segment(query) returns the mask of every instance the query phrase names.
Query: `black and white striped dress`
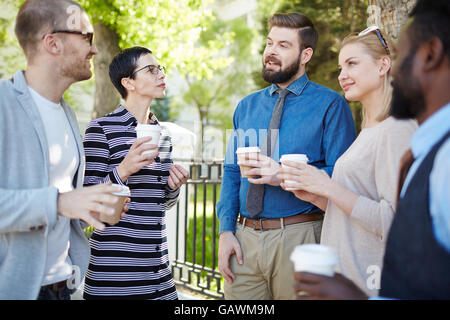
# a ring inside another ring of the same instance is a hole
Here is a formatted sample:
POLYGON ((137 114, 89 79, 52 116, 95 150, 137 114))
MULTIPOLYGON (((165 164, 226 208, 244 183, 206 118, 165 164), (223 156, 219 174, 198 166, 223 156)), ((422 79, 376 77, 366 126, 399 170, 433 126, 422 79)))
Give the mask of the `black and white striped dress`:
MULTIPOLYGON (((159 145, 159 155, 154 162, 129 177, 125 184, 121 180, 117 172, 117 167, 125 157, 136 135, 137 119, 122 106, 103 117, 91 121, 84 137, 84 145, 86 157, 85 186, 111 181, 129 186, 131 193, 128 215, 113 227, 108 225, 104 231, 95 230, 90 240, 91 254, 88 270, 85 278, 84 299, 104 298, 109 299, 177 299, 177 293, 169 265, 165 212, 176 203, 180 189, 174 191, 169 188, 167 183, 170 169, 172 144, 167 131, 163 128, 159 145)), ((151 115, 151 122, 157 122, 156 116, 151 115)))

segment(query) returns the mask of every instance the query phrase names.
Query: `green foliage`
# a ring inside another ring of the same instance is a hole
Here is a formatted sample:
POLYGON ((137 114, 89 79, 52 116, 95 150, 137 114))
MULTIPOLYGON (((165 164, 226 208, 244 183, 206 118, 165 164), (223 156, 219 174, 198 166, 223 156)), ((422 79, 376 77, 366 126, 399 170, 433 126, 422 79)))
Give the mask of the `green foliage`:
POLYGON ((19 7, 23 0, 1 0, 0 9, 0 78, 9 78, 19 69, 25 69, 26 61, 21 48, 20 47, 14 33, 15 17, 19 7))
POLYGON ((160 99, 154 99, 152 103, 151 109, 160 122, 163 121, 170 121, 170 111, 169 113, 170 97, 168 96, 165 97, 160 99))
POLYGON ((86 10, 94 23, 101 23, 116 31, 119 36, 119 47, 124 48, 136 45, 142 45, 150 48, 158 59, 164 63, 169 69, 176 68, 179 73, 196 78, 211 78, 215 70, 225 67, 228 63, 228 59, 218 55, 220 49, 228 44, 229 38, 227 34, 219 35, 200 46, 198 44, 202 32, 208 29, 214 20, 211 10, 206 7, 212 0, 167 0, 163 1, 153 0, 80 0, 81 4, 86 10))
POLYGON ((216 19, 210 27, 202 32, 200 38, 199 45, 203 46, 217 38, 217 35, 225 35, 228 39, 227 44, 220 54, 224 57, 227 57, 228 65, 226 68, 216 69, 212 78, 187 78, 188 87, 184 94, 174 99, 172 106, 177 109, 184 108, 186 105, 191 106, 197 110, 201 122, 224 130, 232 128, 232 115, 238 101, 244 96, 250 93, 255 89, 253 81, 250 75, 253 69, 256 65, 260 65, 260 58, 258 52, 258 42, 254 40, 260 38, 256 29, 248 27, 246 18, 242 17, 229 21, 224 21, 216 19))

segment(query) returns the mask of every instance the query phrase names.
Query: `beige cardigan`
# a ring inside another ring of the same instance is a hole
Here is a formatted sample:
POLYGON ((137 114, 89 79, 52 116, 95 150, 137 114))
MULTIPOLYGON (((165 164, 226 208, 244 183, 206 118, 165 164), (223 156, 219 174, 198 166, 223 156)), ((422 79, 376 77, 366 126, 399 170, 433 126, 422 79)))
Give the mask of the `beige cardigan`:
POLYGON ((350 217, 337 207, 333 202, 329 201, 324 219, 321 238, 321 243, 333 247, 337 250, 340 260, 337 271, 349 278, 369 295, 378 295, 384 249, 388 232, 392 221, 396 206, 396 197, 400 160, 402 156, 410 146, 410 139, 417 126, 416 122, 412 120, 397 120, 393 117, 389 117, 374 127, 363 129, 355 141, 349 148, 337 161, 333 172, 332 179, 353 192, 360 195, 354 207, 350 217))

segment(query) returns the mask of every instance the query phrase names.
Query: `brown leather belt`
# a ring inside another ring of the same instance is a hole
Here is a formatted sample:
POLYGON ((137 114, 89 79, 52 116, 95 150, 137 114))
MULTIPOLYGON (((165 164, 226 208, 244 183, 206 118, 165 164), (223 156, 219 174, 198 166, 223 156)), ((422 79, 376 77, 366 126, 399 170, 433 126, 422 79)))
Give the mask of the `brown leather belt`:
POLYGON ((297 214, 297 215, 280 218, 256 219, 252 219, 239 216, 238 222, 243 225, 247 227, 253 228, 255 230, 270 230, 283 228, 285 226, 294 224, 307 222, 319 220, 323 219, 324 215, 323 213, 315 212, 316 213, 304 214, 297 214))

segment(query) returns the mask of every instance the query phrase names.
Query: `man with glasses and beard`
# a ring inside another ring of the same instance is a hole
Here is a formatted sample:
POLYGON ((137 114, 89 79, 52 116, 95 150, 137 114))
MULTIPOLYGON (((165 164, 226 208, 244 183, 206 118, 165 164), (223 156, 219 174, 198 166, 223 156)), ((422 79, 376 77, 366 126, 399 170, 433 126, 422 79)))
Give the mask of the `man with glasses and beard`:
POLYGON ((318 34, 310 20, 301 13, 275 14, 269 21, 270 28, 263 56, 262 78, 273 85, 245 97, 238 105, 233 116, 233 132, 229 140, 225 160, 220 201, 218 205, 218 215, 220 223, 219 268, 226 281, 224 289, 226 299, 289 299, 293 298, 292 279, 293 265, 288 258, 294 247, 304 243, 318 243, 324 213, 312 204, 298 199, 292 193, 283 190, 277 177, 280 156, 286 154, 305 154, 311 164, 323 170, 331 176, 335 162, 355 139, 356 133, 350 109, 341 95, 308 79, 305 69, 312 56, 317 43, 318 34), (238 163, 235 154, 237 147, 259 146, 262 153, 257 157, 250 157, 238 163), (248 172, 252 178, 242 178, 239 165, 244 165, 252 167, 248 172))
MULTIPOLYGON (((449 89, 450 77, 450 36, 447 30, 450 19, 450 3, 446 0, 419 0, 411 14, 411 18, 399 39, 399 54, 394 71, 393 95, 391 115, 400 119, 417 119, 420 125, 411 140, 411 150, 404 155, 400 170, 398 207, 388 236, 381 279, 380 296, 398 299, 450 299, 450 278, 448 273, 450 269, 450 93, 449 89)), ((295 291, 304 293, 297 298, 308 299, 362 299, 367 298, 353 283, 339 274, 332 277, 321 276, 308 273, 295 273, 295 291)))
POLYGON ((0 148, 1 152, 0 173, 0 299, 29 299, 62 300, 70 299, 70 291, 80 283, 71 283, 72 272, 76 275, 75 282, 82 279, 88 266, 90 250, 80 219, 101 230, 106 226, 99 220, 99 214, 112 215, 114 210, 107 206, 119 201, 112 193, 122 189, 106 184, 83 188, 84 164, 84 150, 73 109, 61 98, 72 83, 88 79, 92 76, 90 60, 97 52, 92 42, 93 28, 87 15, 77 3, 69 0, 28 0, 23 3, 17 15, 15 33, 27 59, 27 69, 16 72, 12 79, 0 81, 0 148))

